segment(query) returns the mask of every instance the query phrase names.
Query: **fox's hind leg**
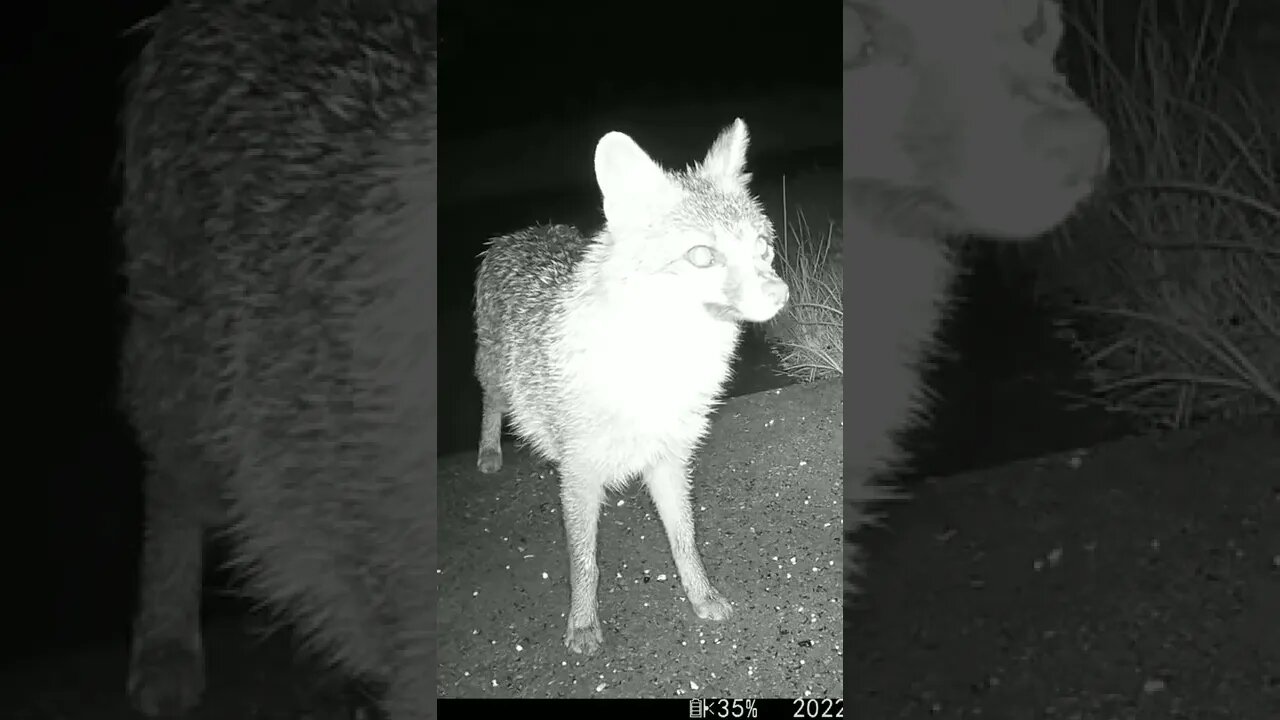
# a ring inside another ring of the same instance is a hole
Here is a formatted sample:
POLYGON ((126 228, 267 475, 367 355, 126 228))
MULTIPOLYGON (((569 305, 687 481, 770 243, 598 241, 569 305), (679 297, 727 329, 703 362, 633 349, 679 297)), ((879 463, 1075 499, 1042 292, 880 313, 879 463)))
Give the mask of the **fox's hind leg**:
POLYGON ((145 536, 141 563, 138 609, 134 624, 128 683, 128 692, 136 709, 149 717, 183 715, 197 705, 205 687, 204 661, 200 623, 204 529, 217 509, 216 496, 195 477, 177 476, 169 463, 151 462, 145 479, 145 536))
POLYGON ((644 481, 657 508, 666 531, 675 563, 686 594, 699 618, 718 621, 728 619, 732 614, 732 606, 711 584, 704 569, 696 544, 690 497, 690 485, 685 465, 677 460, 664 459, 657 462, 644 472, 644 481))
POLYGON ((603 640, 597 607, 598 572, 597 561, 597 538, 599 514, 604 497, 604 486, 595 478, 564 463, 560 467, 562 504, 570 554, 571 604, 565 640, 565 646, 575 653, 591 654, 597 651, 603 640))
POLYGON ((502 369, 500 357, 492 342, 483 332, 478 335, 475 365, 475 373, 482 390, 482 415, 477 466, 482 473, 495 473, 502 468, 501 432, 504 413, 509 411, 509 400, 502 385, 502 369))
POLYGON ((480 471, 487 474, 497 472, 502 466, 501 434, 503 414, 508 410, 505 394, 500 387, 483 387, 483 404, 479 450, 477 464, 480 471))

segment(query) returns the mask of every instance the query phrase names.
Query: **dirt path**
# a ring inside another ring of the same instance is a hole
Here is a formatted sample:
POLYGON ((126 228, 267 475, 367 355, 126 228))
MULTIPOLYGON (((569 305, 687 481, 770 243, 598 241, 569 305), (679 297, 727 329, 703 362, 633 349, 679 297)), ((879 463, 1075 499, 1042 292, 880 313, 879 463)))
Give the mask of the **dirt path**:
POLYGON ((846 702, 853 718, 1021 718, 1252 720, 1280 719, 1280 421, 1269 421, 1127 440, 1081 453, 1053 456, 925 484, 913 501, 892 509, 887 530, 867 532, 872 564, 863 601, 849 611, 846 702))
POLYGON ((607 503, 599 526, 600 610, 606 645, 590 659, 569 654, 562 642, 569 595, 565 541, 555 473, 534 464, 528 454, 504 449, 510 463, 495 477, 477 473, 474 452, 447 459, 440 464, 440 516, 439 693, 441 697, 839 697, 842 691, 841 560, 842 384, 827 382, 732 398, 720 411, 694 471, 694 504, 699 540, 710 577, 735 606, 736 616, 720 626, 698 620, 682 594, 661 524, 641 486, 636 486, 607 503))

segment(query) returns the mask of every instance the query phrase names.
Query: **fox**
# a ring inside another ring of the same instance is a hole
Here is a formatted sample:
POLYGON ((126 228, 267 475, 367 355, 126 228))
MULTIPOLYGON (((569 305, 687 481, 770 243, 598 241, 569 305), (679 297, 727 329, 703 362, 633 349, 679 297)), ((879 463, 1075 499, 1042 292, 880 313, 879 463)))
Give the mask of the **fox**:
POLYGON ((866 558, 853 535, 881 517, 870 509, 881 501, 903 497, 891 480, 907 468, 901 432, 927 418, 932 393, 921 377, 939 351, 935 334, 950 309, 960 267, 953 249, 955 241, 1031 242, 1064 222, 1097 191, 1110 164, 1109 130, 1099 116, 1073 92, 1055 64, 1064 28, 1056 0, 845 0, 843 13, 844 195, 846 288, 851 292, 845 331, 851 350, 846 419, 845 552, 845 594, 857 594, 866 558))
POLYGON ((122 340, 120 407, 133 427, 144 458, 144 532, 126 690, 135 709, 149 717, 186 715, 200 704, 206 685, 201 600, 204 544, 215 532, 229 540, 230 561, 253 599, 293 626, 307 647, 357 686, 375 691, 378 710, 391 720, 422 720, 436 716, 434 399, 433 392, 436 201, 436 14, 434 1, 175 0, 147 23, 148 39, 129 75, 121 112, 121 230, 129 321, 122 340))
POLYGON ((733 616, 732 604, 710 582, 696 545, 689 465, 709 426, 709 414, 720 401, 744 324, 768 322, 787 304, 789 288, 773 268, 775 229, 751 191, 745 166, 749 135, 740 117, 722 131, 701 162, 677 172, 662 168, 627 134, 611 131, 599 139, 594 154, 595 176, 602 200, 604 228, 589 236, 568 225, 535 226, 491 239, 482 253, 475 286, 476 373, 482 392, 482 418, 477 463, 480 473, 493 474, 502 468, 501 434, 504 418, 541 459, 557 466, 570 559, 570 606, 564 644, 573 654, 597 653, 604 641, 597 605, 598 572, 596 550, 599 513, 606 494, 640 478, 657 508, 686 597, 699 619, 721 621, 733 616))

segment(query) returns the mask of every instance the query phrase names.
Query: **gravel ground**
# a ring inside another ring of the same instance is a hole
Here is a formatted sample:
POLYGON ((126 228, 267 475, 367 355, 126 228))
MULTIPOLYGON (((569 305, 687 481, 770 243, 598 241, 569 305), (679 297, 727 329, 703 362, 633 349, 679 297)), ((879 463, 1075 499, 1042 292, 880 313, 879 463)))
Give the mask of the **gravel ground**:
POLYGON ((694 470, 694 503, 699 542, 710 578, 734 605, 735 616, 721 625, 698 620, 684 598, 659 518, 639 484, 610 500, 601 519, 599 605, 606 643, 597 655, 586 658, 569 654, 562 642, 569 599, 567 554, 555 473, 524 452, 503 455, 512 459, 498 475, 481 476, 472 452, 440 462, 440 518, 439 693, 441 697, 839 697, 843 690, 841 565, 842 383, 828 382, 762 392, 729 400, 720 410, 694 470))
POLYGON ((846 701, 852 718, 907 718, 1275 720, 1280 717, 1280 421, 1270 420, 1124 440, 1082 452, 1062 454, 926 483, 913 500, 891 509, 886 529, 865 532, 871 555, 867 592, 847 614, 846 701))

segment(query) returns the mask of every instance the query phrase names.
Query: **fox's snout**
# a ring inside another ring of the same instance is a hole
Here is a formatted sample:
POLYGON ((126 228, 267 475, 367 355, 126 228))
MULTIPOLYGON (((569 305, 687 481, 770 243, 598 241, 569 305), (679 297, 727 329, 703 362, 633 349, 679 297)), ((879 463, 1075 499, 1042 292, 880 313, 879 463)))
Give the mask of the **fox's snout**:
POLYGON ((765 281, 762 291, 763 295, 776 306, 775 312, 782 309, 786 304, 789 298, 789 286, 775 274, 765 281))
POLYGON ((766 274, 761 273, 759 286, 757 292, 746 294, 739 298, 737 308, 743 319, 749 322, 766 322, 770 320, 784 308, 789 298, 789 287, 775 272, 770 271, 766 274))

